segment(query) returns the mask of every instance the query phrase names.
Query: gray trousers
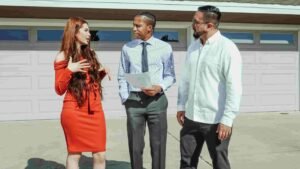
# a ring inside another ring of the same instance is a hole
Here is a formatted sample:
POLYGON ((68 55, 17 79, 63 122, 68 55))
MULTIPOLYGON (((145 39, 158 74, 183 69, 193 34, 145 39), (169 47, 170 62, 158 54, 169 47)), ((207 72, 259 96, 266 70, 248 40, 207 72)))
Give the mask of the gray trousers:
POLYGON ((218 133, 216 133, 217 128, 219 124, 207 124, 193 121, 185 118, 183 127, 180 132, 180 148, 181 154, 180 169, 197 169, 198 162, 199 158, 204 142, 206 142, 210 156, 212 160, 213 164, 213 169, 230 169, 230 164, 228 158, 228 149, 230 137, 225 140, 221 141, 218 138, 218 133))
POLYGON ((129 98, 126 100, 125 105, 127 116, 127 128, 129 149, 131 164, 132 169, 143 169, 143 150, 145 145, 144 141, 145 129, 147 123, 149 130, 150 142, 152 162, 152 169, 165 169, 166 144, 167 132, 167 123, 166 114, 168 103, 166 96, 162 93, 158 94, 154 96, 148 96, 141 92, 131 92, 129 98))

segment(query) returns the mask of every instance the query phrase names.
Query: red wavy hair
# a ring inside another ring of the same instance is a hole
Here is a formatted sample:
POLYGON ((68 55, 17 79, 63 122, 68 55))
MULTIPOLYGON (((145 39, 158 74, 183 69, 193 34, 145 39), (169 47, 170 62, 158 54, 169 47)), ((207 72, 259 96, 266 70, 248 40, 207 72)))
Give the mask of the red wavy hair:
MULTIPOLYGON (((90 47, 90 42, 86 45, 82 45, 79 52, 76 45, 76 35, 79 31, 83 24, 88 24, 86 20, 81 17, 70 17, 67 22, 64 31, 61 46, 60 51, 64 53, 65 58, 67 61, 72 57, 73 62, 78 62, 81 58, 87 59, 91 66, 88 71, 91 79, 90 83, 97 83, 99 86, 99 91, 101 94, 101 80, 100 75, 98 71, 101 65, 97 59, 96 54, 90 47)), ((86 98, 82 95, 84 90, 88 89, 88 84, 85 84, 86 74, 81 72, 75 72, 72 77, 69 84, 68 89, 71 93, 76 99, 79 106, 82 106, 86 98)))

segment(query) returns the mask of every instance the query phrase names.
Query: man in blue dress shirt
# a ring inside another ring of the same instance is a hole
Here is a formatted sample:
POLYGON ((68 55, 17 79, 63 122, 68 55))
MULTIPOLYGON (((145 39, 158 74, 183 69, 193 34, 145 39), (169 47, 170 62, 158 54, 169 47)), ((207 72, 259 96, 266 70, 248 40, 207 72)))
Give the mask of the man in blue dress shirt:
POLYGON ((129 150, 132 169, 143 169, 143 155, 145 127, 147 123, 149 130, 152 164, 152 169, 165 169, 166 144, 167 132, 167 122, 166 115, 168 103, 167 99, 164 93, 171 85, 175 83, 174 61, 171 46, 167 43, 153 37, 153 33, 156 23, 156 19, 154 15, 148 12, 143 12, 134 16, 133 27, 135 39, 125 44, 122 49, 118 74, 119 92, 122 103, 125 107, 127 115, 127 127, 129 150), (147 72, 151 75, 152 86, 147 88, 135 88, 127 82, 124 76, 125 73, 135 74, 147 72))
POLYGON ((198 159, 205 141, 208 148, 210 156, 212 159, 214 169, 230 169, 230 164, 228 158, 228 147, 231 134, 233 121, 238 113, 239 109, 242 90, 241 76, 242 64, 240 52, 236 46, 232 41, 221 35, 218 27, 221 16, 219 9, 213 6, 204 6, 198 8, 193 17, 193 22, 194 36, 198 38, 188 48, 186 61, 183 69, 182 76, 179 85, 177 107, 178 105, 177 119, 179 124, 183 126, 180 133, 180 148, 181 154, 180 169, 196 169, 198 164, 198 159))

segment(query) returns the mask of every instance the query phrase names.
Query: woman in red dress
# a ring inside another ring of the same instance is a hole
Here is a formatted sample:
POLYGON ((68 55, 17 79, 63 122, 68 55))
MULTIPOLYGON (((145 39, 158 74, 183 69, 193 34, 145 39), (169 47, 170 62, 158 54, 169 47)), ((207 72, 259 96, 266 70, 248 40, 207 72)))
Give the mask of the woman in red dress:
POLYGON ((61 95, 65 94, 61 116, 61 124, 64 132, 67 145, 68 154, 66 164, 67 169, 79 169, 78 163, 82 152, 92 152, 93 158, 93 169, 105 169, 106 135, 106 127, 104 114, 101 102, 101 81, 108 73, 107 69, 103 68, 97 59, 95 52, 90 47, 90 40, 91 36, 87 22, 82 17, 70 17, 64 29, 63 37, 60 52, 56 57, 54 65, 55 71, 55 89, 57 94, 61 95))

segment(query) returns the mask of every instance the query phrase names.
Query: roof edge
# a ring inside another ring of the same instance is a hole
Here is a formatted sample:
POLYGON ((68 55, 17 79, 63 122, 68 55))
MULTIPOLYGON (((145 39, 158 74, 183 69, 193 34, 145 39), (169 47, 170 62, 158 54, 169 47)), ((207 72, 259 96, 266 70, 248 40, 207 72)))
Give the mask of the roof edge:
POLYGON ((281 14, 296 15, 300 15, 300 6, 287 5, 271 4, 258 4, 246 3, 224 2, 214 2, 176 1, 172 1, 164 0, 166 1, 154 0, 142 0, 138 1, 130 0, 87 0, 83 1, 77 0, 13 0, 3 0, 0 2, 0 6, 37 7, 69 8, 102 9, 128 9, 151 10, 178 11, 195 11, 199 6, 206 5, 213 5, 218 7, 224 13, 228 12, 233 13, 248 13, 271 14, 281 14))

